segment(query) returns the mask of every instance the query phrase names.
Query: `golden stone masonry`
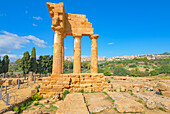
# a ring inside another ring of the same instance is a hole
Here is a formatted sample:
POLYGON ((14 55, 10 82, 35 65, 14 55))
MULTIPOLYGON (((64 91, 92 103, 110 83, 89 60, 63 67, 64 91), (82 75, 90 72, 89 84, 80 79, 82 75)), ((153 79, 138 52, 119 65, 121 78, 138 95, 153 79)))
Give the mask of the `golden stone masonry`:
POLYGON ((94 35, 94 30, 92 27, 92 23, 88 22, 88 20, 85 15, 77 14, 65 13, 64 7, 64 3, 55 4, 57 3, 47 3, 47 5, 50 15, 52 19, 52 23, 51 27, 54 32, 55 32, 54 39, 53 61, 52 75, 45 81, 43 83, 40 89, 40 93, 46 95, 53 95, 57 93, 61 93, 66 90, 68 90, 71 92, 82 90, 87 91, 85 92, 98 91, 102 91, 103 89, 108 87, 108 83, 105 81, 104 74, 100 73, 98 73, 97 58, 97 39, 100 35, 94 35), (74 39, 74 54, 73 73, 71 74, 64 74, 64 38, 66 38, 66 35, 72 35, 74 39), (81 40, 82 36, 89 36, 91 40, 91 73, 81 73, 81 40))

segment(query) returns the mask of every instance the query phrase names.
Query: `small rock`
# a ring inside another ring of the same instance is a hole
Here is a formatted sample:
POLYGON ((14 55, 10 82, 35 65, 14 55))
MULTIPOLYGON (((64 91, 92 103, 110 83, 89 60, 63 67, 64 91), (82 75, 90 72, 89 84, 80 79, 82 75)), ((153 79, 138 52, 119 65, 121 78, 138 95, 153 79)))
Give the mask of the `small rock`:
POLYGON ((3 113, 5 114, 18 114, 16 112, 12 111, 8 111, 8 112, 3 113))
POLYGON ((154 101, 150 99, 148 99, 146 104, 149 109, 153 109, 157 106, 156 105, 155 101, 154 101))
POLYGON ((53 105, 56 106, 58 109, 60 106, 63 102, 63 100, 61 100, 57 102, 53 105))
POLYGON ((47 99, 43 99, 45 100, 40 100, 39 103, 42 104, 49 103, 49 100, 47 99))

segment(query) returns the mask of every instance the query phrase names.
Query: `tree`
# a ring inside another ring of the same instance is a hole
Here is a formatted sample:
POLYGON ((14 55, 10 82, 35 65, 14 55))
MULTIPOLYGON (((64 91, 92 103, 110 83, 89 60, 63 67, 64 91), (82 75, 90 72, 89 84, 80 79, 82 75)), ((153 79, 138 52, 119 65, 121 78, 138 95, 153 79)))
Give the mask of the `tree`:
POLYGON ((21 61, 21 66, 23 73, 25 77, 26 80, 26 74, 28 74, 30 70, 30 63, 29 65, 30 56, 28 51, 27 50, 24 54, 24 55, 21 61))
POLYGON ((71 73, 73 69, 73 62, 71 61, 66 60, 65 62, 64 60, 64 72, 67 73, 71 73))
POLYGON ((121 76, 129 75, 129 71, 121 67, 117 68, 115 68, 114 73, 113 71, 114 75, 121 76))
POLYGON ((162 66, 158 69, 159 74, 160 73, 164 73, 164 74, 168 73, 169 70, 170 72, 170 66, 164 65, 162 66))
POLYGON ((0 59, 0 75, 2 72, 2 65, 1 56, 0 59))
POLYGON ((20 58, 16 60, 15 63, 16 64, 19 66, 21 65, 21 59, 20 58))
POLYGON ((39 56, 39 59, 37 59, 37 66, 36 73, 39 73, 40 74, 40 78, 42 73, 43 73, 43 69, 42 64, 43 56, 39 56))
POLYGON ((107 76, 111 76, 111 73, 109 69, 105 69, 104 71, 104 75, 107 76))
POLYGON ((53 58, 48 55, 43 55, 45 56, 41 56, 43 57, 42 60, 42 64, 43 74, 47 75, 45 74, 50 73, 52 72, 52 62, 51 59, 53 58))
POLYGON ((4 74, 4 79, 6 74, 8 72, 9 66, 9 61, 10 61, 8 57, 8 55, 6 55, 3 57, 2 64, 2 71, 4 74))
POLYGON ((29 61, 30 67, 30 71, 32 71, 32 75, 33 77, 33 73, 36 71, 37 67, 36 60, 36 56, 35 47, 32 48, 31 57, 29 61))
POLYGON ((154 76, 159 74, 160 73, 156 70, 154 70, 150 72, 151 76, 154 76))
POLYGON ((18 70, 21 71, 22 70, 21 66, 22 60, 20 58, 16 60, 15 63, 16 64, 18 65, 18 70))

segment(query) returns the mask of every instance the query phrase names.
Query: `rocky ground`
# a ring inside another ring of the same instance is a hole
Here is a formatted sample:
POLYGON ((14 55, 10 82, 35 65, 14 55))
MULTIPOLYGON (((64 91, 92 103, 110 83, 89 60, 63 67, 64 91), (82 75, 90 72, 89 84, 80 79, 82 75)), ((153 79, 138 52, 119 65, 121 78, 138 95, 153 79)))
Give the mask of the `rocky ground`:
POLYGON ((35 83, 32 81, 29 82, 27 86, 27 84, 26 79, 24 82, 23 80, 21 84, 20 82, 20 86, 18 90, 18 88, 17 81, 16 80, 18 79, 16 79, 3 79, 7 81, 4 81, 3 86, 2 95, 4 100, 6 100, 5 87, 4 87, 7 83, 7 93, 9 93, 9 105, 6 106, 6 103, 1 100, 0 101, 0 114, 7 110, 12 110, 13 106, 16 105, 17 105, 26 101, 30 99, 31 97, 31 91, 36 87, 41 84, 41 81, 36 81, 35 83), (12 83, 9 83, 9 80, 10 80, 11 80, 10 82, 12 83), (14 82, 15 82, 17 83, 15 85, 14 82))
POLYGON ((169 78, 156 79, 152 78, 122 77, 107 77, 107 80, 109 83, 110 88, 102 92, 96 92, 86 93, 82 92, 72 93, 67 94, 65 99, 63 100, 59 99, 57 95, 49 98, 45 98, 39 101, 34 101, 27 109, 22 112, 24 114, 38 114, 42 113, 55 114, 88 114, 88 113, 95 114, 108 114, 129 113, 135 113, 156 114, 166 114, 170 113, 170 82, 169 78))

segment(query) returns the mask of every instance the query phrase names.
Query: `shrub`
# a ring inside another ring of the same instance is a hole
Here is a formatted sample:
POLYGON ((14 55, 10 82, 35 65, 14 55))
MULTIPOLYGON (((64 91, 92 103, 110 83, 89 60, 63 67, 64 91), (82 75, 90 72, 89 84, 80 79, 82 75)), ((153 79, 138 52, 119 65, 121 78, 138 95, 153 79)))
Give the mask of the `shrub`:
POLYGON ((67 94, 69 94, 68 90, 65 90, 62 97, 63 101, 64 99, 65 98, 67 94))
POLYGON ((38 91, 36 92, 39 92, 40 85, 39 85, 34 88, 38 91))
POLYGON ((129 75, 129 71, 121 67, 122 68, 115 68, 114 73, 113 71, 114 75, 121 76, 129 75))
POLYGON ((36 102, 32 105, 35 106, 39 105, 39 102, 36 102))
POLYGON ((104 75, 107 76, 111 76, 111 73, 109 69, 105 69, 107 70, 104 70, 104 75))
POLYGON ((84 93, 84 90, 83 89, 78 91, 81 93, 84 93))
POLYGON ((130 68, 134 68, 137 67, 134 63, 133 65, 129 65, 130 68))
POLYGON ((32 100, 35 101, 36 100, 37 101, 42 99, 42 96, 36 92, 36 93, 31 95, 32 100))
POLYGON ((19 113, 19 107, 15 106, 13 109, 14 112, 15 110, 15 112, 19 113))
POLYGON ((168 73, 169 70, 170 72, 170 66, 164 65, 162 66, 158 69, 159 73, 168 73))
POLYGON ((159 74, 160 73, 156 70, 154 70, 150 72, 151 76, 154 76, 159 74))

